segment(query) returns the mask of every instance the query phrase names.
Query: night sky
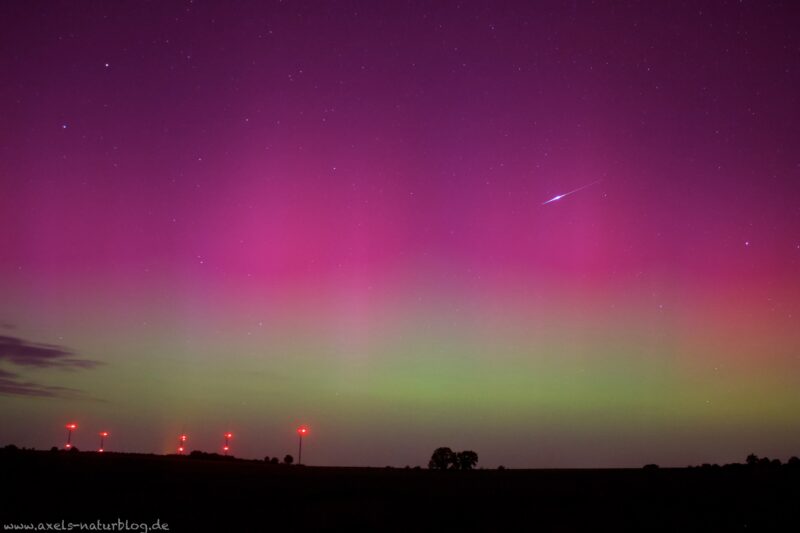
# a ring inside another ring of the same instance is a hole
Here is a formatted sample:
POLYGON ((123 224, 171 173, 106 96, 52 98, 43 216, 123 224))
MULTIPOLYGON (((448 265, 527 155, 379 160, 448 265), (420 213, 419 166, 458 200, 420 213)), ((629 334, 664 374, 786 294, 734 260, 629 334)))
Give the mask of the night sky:
POLYGON ((80 425, 72 440, 81 450, 97 447, 99 431, 110 431, 107 450, 173 453, 181 431, 189 436, 188 448, 219 452, 224 431, 233 431, 232 452, 254 458, 296 452, 296 426, 309 424, 302 458, 311 465, 424 465, 436 446, 476 450, 483 466, 594 467, 741 461, 750 452, 784 459, 800 450, 800 35, 800 8, 796 2, 739 2, 1 2, 0 9, 0 442, 40 448, 63 445, 68 421, 80 425))

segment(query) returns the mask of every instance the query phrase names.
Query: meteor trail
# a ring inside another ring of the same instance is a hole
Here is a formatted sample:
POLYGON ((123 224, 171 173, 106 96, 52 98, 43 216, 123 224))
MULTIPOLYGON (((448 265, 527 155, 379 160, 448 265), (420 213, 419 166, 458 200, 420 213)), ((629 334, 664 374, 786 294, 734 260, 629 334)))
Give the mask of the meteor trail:
POLYGON ((600 182, 601 180, 597 180, 588 184, 566 193, 558 195, 542 203, 541 205, 545 205, 559 200, 565 197, 578 192, 600 182))

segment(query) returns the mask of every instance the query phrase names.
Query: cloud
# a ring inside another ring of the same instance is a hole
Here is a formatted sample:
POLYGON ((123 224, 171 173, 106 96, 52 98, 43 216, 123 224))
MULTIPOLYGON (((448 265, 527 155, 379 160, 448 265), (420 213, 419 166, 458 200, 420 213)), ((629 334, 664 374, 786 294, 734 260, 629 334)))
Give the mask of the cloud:
MULTIPOLYGON (((92 360, 80 358, 71 350, 62 346, 34 343, 15 337, 0 335, 0 362, 4 361, 18 366, 40 368, 54 368, 66 370, 74 370, 89 369, 97 366, 102 363, 92 360)), ((0 369, 0 395, 9 395, 35 397, 67 397, 82 396, 82 391, 66 387, 45 385, 26 380, 16 373, 0 369)))
POLYGON ((41 397, 59 397, 80 395, 80 391, 66 387, 42 385, 27 381, 22 381, 17 374, 5 371, 0 368, 0 395, 11 395, 41 397))
POLYGON ((98 365, 98 362, 74 357, 73 352, 61 346, 31 343, 16 337, 0 335, 0 361, 5 360, 21 366, 31 366, 43 368, 50 368, 54 367, 72 369, 81 369, 92 368, 98 365))

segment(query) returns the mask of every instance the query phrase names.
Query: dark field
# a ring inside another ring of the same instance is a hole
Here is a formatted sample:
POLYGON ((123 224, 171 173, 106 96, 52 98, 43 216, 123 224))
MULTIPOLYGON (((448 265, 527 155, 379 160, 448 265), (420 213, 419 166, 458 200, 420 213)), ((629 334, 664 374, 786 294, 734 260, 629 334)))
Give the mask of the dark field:
POLYGON ((744 467, 642 470, 519 470, 435 471, 407 469, 314 467, 271 465, 259 461, 213 460, 166 456, 25 451, 0 451, 0 479, 2 483, 0 518, 4 526, 13 522, 115 522, 119 519, 133 523, 167 522, 170 531, 392 530, 571 531, 725 531, 800 531, 800 470, 789 467, 744 467))

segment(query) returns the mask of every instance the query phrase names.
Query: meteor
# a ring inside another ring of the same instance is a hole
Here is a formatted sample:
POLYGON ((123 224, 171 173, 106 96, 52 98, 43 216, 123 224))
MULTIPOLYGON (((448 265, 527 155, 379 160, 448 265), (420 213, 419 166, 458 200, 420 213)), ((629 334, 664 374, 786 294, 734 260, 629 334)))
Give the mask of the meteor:
POLYGON ((541 205, 545 205, 559 200, 567 196, 571 195, 589 187, 598 183, 603 180, 597 180, 593 182, 578 188, 569 192, 558 195, 542 203, 541 205))

